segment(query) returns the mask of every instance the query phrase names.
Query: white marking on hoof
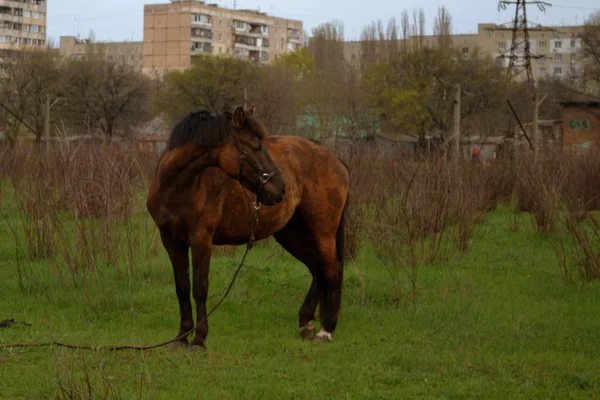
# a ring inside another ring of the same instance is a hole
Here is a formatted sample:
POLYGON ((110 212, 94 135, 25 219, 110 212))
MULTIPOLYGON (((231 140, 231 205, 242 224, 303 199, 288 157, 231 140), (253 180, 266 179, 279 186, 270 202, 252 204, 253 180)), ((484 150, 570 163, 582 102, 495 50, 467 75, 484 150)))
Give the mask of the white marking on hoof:
POLYGON ((317 334, 317 338, 322 340, 331 341, 332 341, 332 337, 331 333, 328 332, 322 329, 321 329, 319 333, 317 334))

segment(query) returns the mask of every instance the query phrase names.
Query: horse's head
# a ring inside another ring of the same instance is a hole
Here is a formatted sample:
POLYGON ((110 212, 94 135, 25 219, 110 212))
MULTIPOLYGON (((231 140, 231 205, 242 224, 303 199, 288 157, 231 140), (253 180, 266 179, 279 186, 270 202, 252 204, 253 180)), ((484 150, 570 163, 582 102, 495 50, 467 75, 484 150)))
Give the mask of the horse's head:
POLYGON ((246 187, 257 195, 257 202, 267 205, 276 205, 284 199, 286 189, 286 185, 280 170, 269 154, 268 145, 264 140, 267 136, 266 129, 253 116, 255 105, 246 110, 240 107, 235 110, 232 117, 232 122, 235 130, 220 152, 219 159, 219 165, 226 174, 239 181, 246 187))

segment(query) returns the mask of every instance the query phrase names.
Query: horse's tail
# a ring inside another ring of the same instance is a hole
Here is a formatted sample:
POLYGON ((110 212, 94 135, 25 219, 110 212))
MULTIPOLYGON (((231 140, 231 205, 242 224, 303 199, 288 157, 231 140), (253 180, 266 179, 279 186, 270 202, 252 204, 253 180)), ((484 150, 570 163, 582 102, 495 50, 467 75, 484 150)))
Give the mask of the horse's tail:
MULTIPOLYGON (((343 269, 344 264, 345 254, 345 228, 347 216, 347 211, 350 198, 350 185, 348 188, 348 193, 345 201, 340 220, 337 230, 336 235, 336 242, 337 256, 343 269)), ((350 171, 347 165, 344 161, 340 159, 341 162, 344 166, 350 176, 350 171)))
POLYGON ((343 208, 341 217, 336 234, 336 244, 337 254, 339 261, 343 269, 344 264, 345 254, 345 226, 347 215, 347 209, 350 195, 349 192, 346 201, 343 208))

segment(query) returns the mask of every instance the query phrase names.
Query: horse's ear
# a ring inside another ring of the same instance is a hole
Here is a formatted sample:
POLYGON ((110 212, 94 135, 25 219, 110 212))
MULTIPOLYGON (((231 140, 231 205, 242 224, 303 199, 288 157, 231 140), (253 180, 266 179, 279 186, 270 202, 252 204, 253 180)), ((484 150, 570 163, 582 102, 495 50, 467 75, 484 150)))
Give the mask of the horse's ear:
POLYGON ((237 107, 233 114, 232 120, 233 126, 237 129, 242 129, 246 121, 246 116, 243 107, 237 107))
POLYGON ((249 107, 248 112, 251 116, 252 115, 254 114, 256 109, 256 104, 255 106, 254 104, 249 107))

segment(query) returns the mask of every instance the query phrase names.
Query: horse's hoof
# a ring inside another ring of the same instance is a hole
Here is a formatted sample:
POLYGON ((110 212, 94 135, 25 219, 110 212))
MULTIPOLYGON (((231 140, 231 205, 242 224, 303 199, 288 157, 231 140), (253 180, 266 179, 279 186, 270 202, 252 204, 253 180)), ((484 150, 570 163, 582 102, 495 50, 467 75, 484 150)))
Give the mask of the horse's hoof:
POLYGON ((299 332, 302 340, 310 340, 313 338, 315 327, 310 323, 305 326, 299 329, 299 332))
POLYGON ((174 350, 178 349, 187 348, 188 346, 188 345, 187 341, 179 341, 179 340, 170 344, 169 347, 170 350, 174 350))
POLYGON ((333 341, 330 333, 324 331, 320 331, 322 332, 319 332, 313 341, 313 343, 329 343, 333 341))
POLYGON ((190 345, 187 350, 187 353, 195 353, 199 351, 200 350, 206 351, 206 349, 204 346, 194 345, 190 345))

